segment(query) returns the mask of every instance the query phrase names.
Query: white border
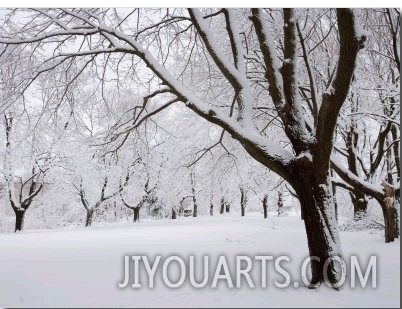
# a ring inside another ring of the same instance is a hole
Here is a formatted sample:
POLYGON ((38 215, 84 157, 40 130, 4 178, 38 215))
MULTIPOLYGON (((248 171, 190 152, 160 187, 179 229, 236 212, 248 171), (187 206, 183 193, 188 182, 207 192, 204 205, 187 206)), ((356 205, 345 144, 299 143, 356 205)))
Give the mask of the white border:
POLYGON ((149 0, 145 1, 113 0, 61 0, 57 1, 47 0, 1 0, 0 7, 88 7, 307 7, 369 7, 396 7, 400 8, 400 1, 394 0, 384 0, 380 1, 368 0, 340 0, 336 1, 332 0, 328 1, 306 0, 302 1, 290 0, 275 1, 261 0, 251 0, 247 1, 231 0, 194 0, 190 1, 178 0, 149 0))

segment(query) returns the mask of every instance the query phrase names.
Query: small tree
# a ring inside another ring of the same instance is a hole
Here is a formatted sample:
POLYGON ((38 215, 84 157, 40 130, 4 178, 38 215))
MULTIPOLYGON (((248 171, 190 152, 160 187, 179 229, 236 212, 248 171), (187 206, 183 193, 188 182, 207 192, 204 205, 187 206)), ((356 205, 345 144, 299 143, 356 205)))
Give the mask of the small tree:
MULTIPOLYGON (((149 185, 150 181, 150 177, 148 173, 147 175, 147 179, 144 185, 144 191, 142 197, 139 202, 135 205, 130 203, 124 198, 123 193, 123 188, 121 188, 120 196, 122 201, 124 205, 125 206, 133 211, 133 222, 139 222, 140 212, 141 208, 145 205, 147 205, 151 206, 155 203, 156 203, 158 199, 155 194, 156 186, 156 185, 152 188, 151 189, 149 185)), ((172 216, 173 218, 173 213, 172 216)))

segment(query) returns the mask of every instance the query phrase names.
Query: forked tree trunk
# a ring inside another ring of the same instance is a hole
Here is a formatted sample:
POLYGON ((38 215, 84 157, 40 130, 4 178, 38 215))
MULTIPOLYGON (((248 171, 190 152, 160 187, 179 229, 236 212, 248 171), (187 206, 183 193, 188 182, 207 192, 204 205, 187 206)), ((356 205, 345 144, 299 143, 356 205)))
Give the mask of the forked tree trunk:
POLYGON ((16 218, 15 227, 15 232, 20 231, 23 229, 24 225, 25 213, 25 209, 17 209, 19 210, 14 210, 16 218))
POLYGON ((353 206, 354 206, 354 220, 359 220, 365 217, 365 216, 367 212, 368 201, 365 195, 359 191, 358 190, 354 190, 354 192, 350 194, 353 206))
POLYGON ((93 217, 94 211, 93 209, 89 209, 88 211, 87 209, 86 220, 85 227, 88 227, 92 225, 93 221, 93 217))
POLYGON ((264 219, 267 219, 268 217, 268 196, 266 195, 264 195, 263 202, 263 209, 264 219))
POLYGON ((341 257, 342 254, 332 194, 332 190, 328 176, 327 181, 318 181, 311 170, 306 169, 300 172, 300 177, 294 185, 299 197, 304 216, 304 220, 308 243, 310 258, 312 258, 311 265, 311 272, 312 276, 311 281, 312 287, 325 280, 324 271, 324 264, 330 258, 327 270, 327 277, 330 283, 337 283, 342 275, 339 262, 331 262, 333 258, 341 257))

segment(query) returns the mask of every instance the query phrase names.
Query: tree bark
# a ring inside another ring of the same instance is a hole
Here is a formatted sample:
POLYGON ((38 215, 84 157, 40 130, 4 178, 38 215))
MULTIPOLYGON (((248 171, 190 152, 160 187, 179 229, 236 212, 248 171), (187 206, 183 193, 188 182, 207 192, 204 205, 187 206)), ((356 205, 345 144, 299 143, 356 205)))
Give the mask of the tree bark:
POLYGON ((133 222, 139 222, 139 219, 140 207, 136 207, 132 208, 133 210, 133 222))
POLYGON ((213 216, 214 212, 214 208, 212 203, 210 206, 210 216, 213 216))
POLYGON ((278 192, 278 200, 277 209, 278 217, 283 214, 283 203, 282 192, 278 192))
POLYGON ((194 171, 192 171, 191 176, 192 195, 193 203, 193 217, 197 217, 198 215, 198 210, 196 198, 195 180, 195 175, 194 171))
POLYGON ((172 210, 171 219, 174 220, 178 217, 177 216, 176 212, 174 208, 172 208, 172 210))
POLYGON ((354 220, 359 220, 365 217, 367 211, 368 201, 365 194, 364 194, 357 190, 354 190, 353 194, 352 191, 350 194, 353 206, 354 206, 354 220))
POLYGON ((268 197, 267 195, 264 195, 263 202, 263 207, 264 219, 267 219, 268 217, 268 205, 267 201, 268 197))
POLYGON ((87 209, 86 220, 85 227, 88 227, 92 225, 93 219, 93 215, 94 211, 93 209, 89 209, 88 211, 87 209))
MULTIPOLYGON (((400 142, 395 142, 393 146, 394 150, 394 155, 396 167, 397 175, 397 181, 400 181, 400 153, 399 155, 400 150, 399 145, 400 147, 400 142)), ((392 124, 391 131, 392 136, 392 140, 395 141, 399 139, 399 133, 398 135, 399 130, 396 124, 392 124)))
POLYGON ((399 218, 398 214, 399 202, 399 196, 395 196, 395 190, 390 186, 384 182, 383 185, 385 194, 384 195, 384 199, 381 201, 379 201, 382 208, 384 217, 385 233, 385 242, 388 243, 392 242, 399 237, 400 230, 399 229, 399 218))
MULTIPOLYGON (((332 192, 334 204, 335 212, 335 217, 338 222, 338 204, 336 194, 337 189, 335 184, 331 183, 332 188, 332 192)), ((332 168, 331 169, 331 178, 335 177, 334 176, 334 172, 332 168)))
POLYGON ((223 197, 221 200, 220 211, 221 216, 223 213, 224 215, 225 207, 225 201, 223 197))
POLYGON ((241 196, 241 215, 242 217, 245 216, 246 200, 246 193, 244 189, 242 188, 240 188, 241 196))
POLYGON ((16 209, 18 210, 14 210, 16 218, 15 227, 15 232, 23 230, 24 225, 25 213, 25 209, 16 209))
POLYGON ((193 217, 197 217, 198 215, 198 207, 195 200, 194 199, 193 212, 193 217))
MULTIPOLYGON (((332 186, 329 175, 329 169, 326 175, 321 171, 315 172, 310 163, 304 164, 301 161, 297 168, 298 176, 291 184, 298 194, 303 214, 304 214, 304 221, 307 238, 310 257, 317 257, 319 261, 311 260, 311 270, 312 276, 311 281, 312 287, 325 280, 324 271, 324 263, 329 259, 337 258, 342 256, 341 246, 336 218, 333 198, 332 193, 332 186)), ((340 270, 340 266, 339 262, 330 260, 327 273, 329 282, 333 284, 338 282, 342 274, 340 270)))

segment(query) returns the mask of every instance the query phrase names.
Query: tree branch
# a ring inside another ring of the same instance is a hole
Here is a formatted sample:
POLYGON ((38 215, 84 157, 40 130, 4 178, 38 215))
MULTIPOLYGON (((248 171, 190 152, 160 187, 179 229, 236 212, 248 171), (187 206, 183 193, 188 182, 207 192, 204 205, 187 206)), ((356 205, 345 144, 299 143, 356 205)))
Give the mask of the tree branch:
POLYGON ((318 114, 316 136, 315 158, 314 162, 317 171, 321 171, 322 174, 326 174, 329 168, 329 163, 333 145, 333 136, 339 112, 344 102, 349 90, 352 76, 354 71, 358 52, 363 46, 366 37, 358 32, 357 18, 351 9, 337 9, 337 14, 340 43, 340 50, 335 77, 333 79, 329 87, 323 95, 322 99, 322 103, 318 114))

